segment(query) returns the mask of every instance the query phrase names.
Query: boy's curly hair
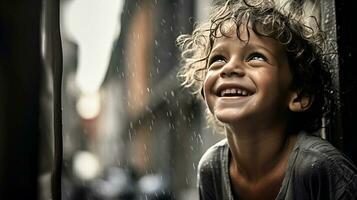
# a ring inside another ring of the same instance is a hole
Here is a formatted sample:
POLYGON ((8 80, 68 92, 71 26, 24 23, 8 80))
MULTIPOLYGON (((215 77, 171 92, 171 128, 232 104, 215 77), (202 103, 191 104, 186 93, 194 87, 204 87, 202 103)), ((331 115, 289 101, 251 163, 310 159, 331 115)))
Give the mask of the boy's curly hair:
POLYGON ((293 114, 293 123, 290 123, 290 127, 296 131, 301 131, 314 132, 321 128, 321 121, 322 117, 328 114, 330 110, 332 102, 332 97, 331 71, 329 68, 328 56, 335 48, 320 29, 317 21, 314 17, 310 17, 315 23, 314 27, 308 24, 301 5, 292 3, 288 5, 277 5, 273 1, 265 0, 229 0, 216 3, 211 12, 209 21, 201 24, 197 26, 191 35, 182 35, 178 37, 177 42, 182 51, 182 67, 178 75, 183 81, 182 85, 186 87, 193 88, 194 93, 199 94, 203 85, 207 70, 207 61, 214 42, 216 38, 227 36, 224 24, 227 22, 234 22, 237 36, 241 41, 239 28, 242 26, 247 30, 249 42, 249 35, 248 24, 255 34, 272 38, 278 41, 286 51, 293 78, 292 84, 292 88, 300 92, 300 95, 307 95, 313 97, 313 102, 311 106, 307 111, 293 114))

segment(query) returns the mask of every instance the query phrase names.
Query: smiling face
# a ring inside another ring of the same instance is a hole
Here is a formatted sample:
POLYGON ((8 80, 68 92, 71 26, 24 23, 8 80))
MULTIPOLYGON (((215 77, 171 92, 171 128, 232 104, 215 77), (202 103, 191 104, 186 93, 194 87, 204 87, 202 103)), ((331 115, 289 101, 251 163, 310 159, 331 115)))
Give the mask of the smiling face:
POLYGON ((225 36, 219 37, 215 41, 207 63, 207 72, 203 87, 206 104, 213 115, 220 121, 227 125, 238 126, 249 126, 267 128, 270 126, 285 124, 288 117, 289 109, 289 103, 291 103, 296 93, 290 89, 292 81, 292 76, 290 71, 287 57, 279 42, 271 38, 257 35, 249 28, 249 41, 248 36, 247 29, 242 26, 239 28, 241 40, 236 37, 235 27, 225 36))

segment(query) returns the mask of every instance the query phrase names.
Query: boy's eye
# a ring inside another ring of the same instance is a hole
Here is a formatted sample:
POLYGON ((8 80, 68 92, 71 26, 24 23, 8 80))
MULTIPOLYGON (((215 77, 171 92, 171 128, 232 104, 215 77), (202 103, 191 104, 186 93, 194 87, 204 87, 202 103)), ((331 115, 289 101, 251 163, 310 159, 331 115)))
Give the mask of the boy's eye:
POLYGON ((267 58, 263 55, 260 53, 252 53, 252 55, 251 53, 247 59, 247 61, 267 61, 267 58))
POLYGON ((220 55, 214 55, 216 56, 212 56, 209 60, 209 66, 210 66, 216 63, 222 63, 226 62, 226 60, 224 56, 220 55))

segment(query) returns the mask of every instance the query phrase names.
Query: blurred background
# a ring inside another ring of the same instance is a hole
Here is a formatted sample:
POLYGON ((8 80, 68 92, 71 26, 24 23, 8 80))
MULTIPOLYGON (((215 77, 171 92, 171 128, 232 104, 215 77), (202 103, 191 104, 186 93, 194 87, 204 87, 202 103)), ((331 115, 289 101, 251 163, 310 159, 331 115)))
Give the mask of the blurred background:
POLYGON ((202 114, 203 106, 186 90, 181 87, 177 75, 180 54, 175 43, 177 35, 191 33, 195 21, 208 17, 209 0, 192 1, 180 0, 108 0, 104 1, 90 0, 62 0, 60 10, 62 44, 63 50, 63 81, 62 90, 63 120, 63 150, 62 199, 181 199, 185 200, 198 199, 196 188, 196 168, 200 157, 205 149, 223 137, 208 129, 202 114))
MULTIPOLYGON (((211 0, 29 0, 2 0, 0 6, 0 199, 109 200, 151 200, 168 199, 189 200, 198 199, 196 184, 196 173, 198 161, 205 150, 224 137, 208 127, 204 115, 204 105, 181 87, 176 75, 179 67, 180 57, 175 41, 179 34, 191 33, 195 22, 207 18, 211 0)), ((357 94, 356 69, 354 59, 355 49, 355 32, 350 28, 355 10, 350 0, 279 0, 280 2, 293 1, 304 4, 307 14, 316 16, 329 37, 337 42, 338 54, 330 56, 335 87, 339 89, 334 95, 338 103, 333 118, 325 119, 327 125, 320 134, 357 162, 355 120, 357 94)))

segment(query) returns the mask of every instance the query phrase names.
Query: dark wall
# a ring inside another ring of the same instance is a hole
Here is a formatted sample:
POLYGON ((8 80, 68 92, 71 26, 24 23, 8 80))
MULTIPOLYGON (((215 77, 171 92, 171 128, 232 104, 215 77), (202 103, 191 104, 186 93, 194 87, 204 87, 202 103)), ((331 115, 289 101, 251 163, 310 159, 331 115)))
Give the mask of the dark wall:
POLYGON ((336 10, 337 32, 337 39, 339 55, 341 98, 341 112, 343 145, 342 148, 345 153, 357 164, 357 135, 355 126, 357 121, 357 76, 356 78, 357 70, 356 55, 357 43, 357 29, 353 28, 356 24, 356 18, 355 14, 356 10, 353 1, 341 0, 335 0, 336 10))
POLYGON ((38 162, 37 158, 38 150, 39 120, 39 94, 41 62, 40 47, 40 28, 41 0, 35 0, 22 1, 16 0, 4 0, 0 2, 0 164, 0 199, 37 199, 37 174, 38 162))

